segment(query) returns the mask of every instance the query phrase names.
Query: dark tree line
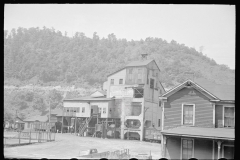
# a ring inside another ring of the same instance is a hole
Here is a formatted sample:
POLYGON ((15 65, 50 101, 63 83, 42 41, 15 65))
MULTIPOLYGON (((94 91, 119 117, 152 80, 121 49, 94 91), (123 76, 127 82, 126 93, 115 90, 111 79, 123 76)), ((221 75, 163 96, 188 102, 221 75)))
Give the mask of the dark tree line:
POLYGON ((51 82, 58 82, 66 84, 75 84, 88 83, 91 85, 98 83, 100 84, 106 81, 106 76, 111 73, 122 67, 131 61, 140 59, 140 54, 145 53, 149 54, 149 58, 154 58, 158 64, 161 70, 161 81, 167 88, 183 81, 187 78, 184 72, 194 72, 197 78, 206 78, 219 83, 233 84, 235 79, 234 75, 235 71, 231 70, 226 65, 219 65, 213 60, 196 51, 194 48, 190 48, 173 40, 169 43, 161 38, 157 38, 149 37, 144 40, 136 41, 132 40, 128 41, 125 39, 118 39, 113 33, 108 35, 108 37, 100 39, 96 32, 94 32, 92 38, 86 37, 84 33, 78 32, 72 37, 68 37, 66 31, 64 34, 54 29, 43 27, 43 29, 37 28, 31 28, 27 29, 21 27, 10 31, 4 30, 4 76, 5 80, 9 80, 13 79, 22 82, 28 82, 34 79, 35 83, 45 84, 51 82))

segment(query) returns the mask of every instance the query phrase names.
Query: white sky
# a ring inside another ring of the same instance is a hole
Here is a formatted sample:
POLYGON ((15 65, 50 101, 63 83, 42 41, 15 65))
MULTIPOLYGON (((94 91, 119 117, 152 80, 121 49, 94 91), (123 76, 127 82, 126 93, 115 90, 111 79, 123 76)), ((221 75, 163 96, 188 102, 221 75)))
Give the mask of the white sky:
POLYGON ((37 27, 41 28, 45 26, 48 28, 53 28, 60 31, 64 34, 65 30, 68 32, 68 36, 72 36, 76 32, 83 32, 88 37, 92 37, 93 33, 96 31, 100 38, 104 37, 106 38, 108 34, 114 33, 117 38, 125 38, 128 40, 138 40, 153 37, 161 38, 168 41, 174 40, 189 47, 194 47, 198 52, 200 46, 204 46, 202 53, 213 59, 219 64, 224 64, 228 66, 232 69, 235 69, 235 36, 236 24, 235 5, 176 5, 146 4, 6 4, 4 14, 4 30, 9 30, 10 32, 12 28, 25 27, 23 28, 37 27))

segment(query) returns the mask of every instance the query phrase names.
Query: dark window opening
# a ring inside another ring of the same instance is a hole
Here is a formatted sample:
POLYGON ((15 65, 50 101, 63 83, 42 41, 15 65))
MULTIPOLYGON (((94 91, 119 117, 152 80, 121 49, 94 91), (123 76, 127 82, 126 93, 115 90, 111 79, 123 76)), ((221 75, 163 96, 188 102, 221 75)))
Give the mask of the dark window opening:
POLYGON ((159 118, 158 122, 158 126, 159 128, 161 124, 161 120, 159 118))
POLYGON ((123 84, 123 79, 119 79, 119 84, 123 84))
POLYGON ((154 89, 154 79, 151 78, 150 81, 150 88, 154 89))
POLYGON ((114 84, 114 79, 111 79, 111 84, 114 84))
POLYGON ((142 81, 142 69, 138 69, 138 83, 141 83, 142 81))
POLYGON ((140 88, 135 88, 134 91, 134 98, 143 98, 144 93, 144 89, 140 88))
POLYGON ((129 81, 132 81, 133 77, 132 78, 132 73, 133 69, 131 67, 129 70, 129 81))
POLYGON ((183 108, 183 125, 193 125, 193 105, 184 105, 183 108))

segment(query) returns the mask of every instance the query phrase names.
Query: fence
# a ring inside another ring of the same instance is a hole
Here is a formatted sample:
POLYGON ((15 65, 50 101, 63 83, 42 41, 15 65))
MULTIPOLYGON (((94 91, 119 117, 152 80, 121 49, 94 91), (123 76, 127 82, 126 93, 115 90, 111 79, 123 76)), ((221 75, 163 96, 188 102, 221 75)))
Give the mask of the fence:
POLYGON ((108 151, 107 152, 95 153, 88 155, 81 156, 81 157, 92 158, 101 158, 116 159, 129 159, 130 157, 129 153, 129 149, 126 149, 122 150, 117 150, 112 152, 108 151))
POLYGON ((4 132, 4 146, 12 146, 28 144, 35 143, 46 142, 55 141, 55 132, 33 131, 29 130, 31 131, 20 131, 16 132, 10 131, 12 132, 4 132))

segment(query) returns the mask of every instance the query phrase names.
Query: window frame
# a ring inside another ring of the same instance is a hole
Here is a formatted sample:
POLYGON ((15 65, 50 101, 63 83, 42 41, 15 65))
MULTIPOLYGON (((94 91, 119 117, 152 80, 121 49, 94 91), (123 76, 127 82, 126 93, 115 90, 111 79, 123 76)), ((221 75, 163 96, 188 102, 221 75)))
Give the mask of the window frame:
POLYGON ((224 148, 225 146, 229 147, 233 147, 234 148, 236 146, 229 144, 223 144, 222 147, 222 158, 224 158, 224 148))
POLYGON ((85 107, 82 107, 82 113, 85 113, 85 107))
POLYGON ((107 111, 105 107, 104 106, 102 112, 103 110, 103 114, 106 114, 106 110, 107 111), (104 111, 105 111, 105 112, 104 113, 104 111))
POLYGON ((154 89, 154 79, 152 78, 150 78, 150 88, 153 89, 154 89), (151 88, 151 81, 153 81, 153 86, 151 88))
POLYGON ((158 119, 158 127, 161 127, 161 119, 158 119))
POLYGON ((138 83, 142 83, 143 69, 144 68, 138 68, 137 77, 137 81, 138 83))
POLYGON ((123 79, 119 79, 119 84, 123 84, 123 79))
POLYGON ((133 68, 129 68, 128 71, 129 75, 128 73, 128 79, 129 81, 133 81, 133 68), (130 72, 131 70, 131 74, 130 72))
POLYGON ((114 79, 111 79, 110 82, 111 85, 114 85, 114 79))
POLYGON ((235 128, 235 106, 223 106, 223 112, 221 113, 223 113, 222 117, 223 115, 223 121, 222 119, 223 123, 223 128, 235 128), (227 108, 228 107, 233 107, 234 109, 234 127, 225 127, 225 121, 224 123, 225 116, 224 118, 225 112, 225 108, 227 108))
POLYGON ((182 104, 182 108, 181 121, 181 125, 188 126, 195 126, 195 104, 183 103, 182 104), (190 125, 183 124, 183 109, 184 105, 192 105, 193 107, 193 123, 194 124, 190 125))
POLYGON ((182 160, 183 158, 183 153, 182 155, 183 147, 183 140, 192 140, 193 142, 193 143, 192 147, 193 145, 192 150, 192 157, 190 158, 194 158, 194 139, 192 138, 181 138, 181 148, 180 159, 182 160))

